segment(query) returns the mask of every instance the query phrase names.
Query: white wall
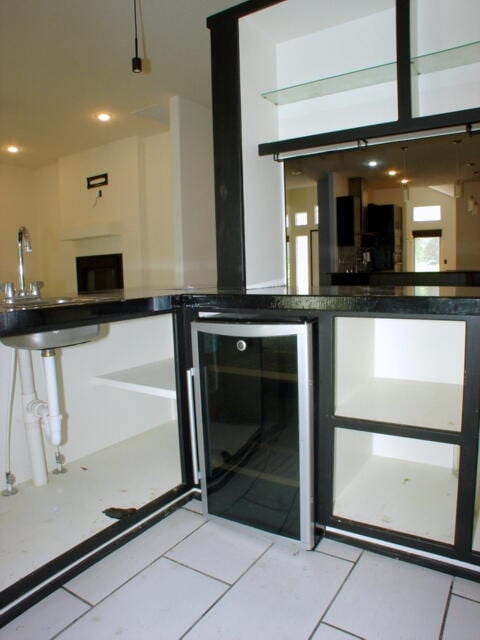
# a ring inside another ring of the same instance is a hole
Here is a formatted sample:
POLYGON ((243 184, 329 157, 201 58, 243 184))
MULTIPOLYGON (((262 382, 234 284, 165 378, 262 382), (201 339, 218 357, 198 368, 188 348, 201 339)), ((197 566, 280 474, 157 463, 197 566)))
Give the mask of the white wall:
POLYGON ((176 95, 170 102, 170 121, 172 145, 172 163, 173 193, 172 200, 175 246, 177 258, 175 264, 177 268, 176 281, 177 285, 215 285, 217 280, 216 267, 215 216, 213 163, 213 140, 211 111, 200 105, 176 95))
POLYGON ((276 84, 276 69, 275 46, 254 23, 254 16, 249 16, 240 20, 240 65, 241 87, 243 184, 246 272, 247 287, 286 285, 286 271, 284 227, 283 166, 274 162, 271 157, 258 157, 258 142, 275 139, 278 135, 275 108, 261 97, 261 91, 276 84))
POLYGON ((27 275, 34 275, 34 279, 41 279, 42 275, 39 246, 36 242, 36 221, 35 201, 32 182, 34 173, 28 169, 19 168, 11 165, 0 164, 0 210, 1 214, 0 253, 0 282, 13 281, 18 286, 17 251, 17 231, 20 225, 26 226, 31 234, 33 252, 25 257, 27 275))
POLYGON ((67 272, 72 292, 76 289, 75 256, 108 253, 123 253, 125 287, 138 287, 143 285, 143 257, 141 249, 141 231, 139 169, 139 141, 137 137, 131 137, 59 159, 60 230, 62 235, 87 235, 97 224, 119 223, 120 235, 90 238, 68 241, 66 252, 68 263, 67 272), (97 189, 86 189, 86 176, 93 176, 107 172, 109 184, 102 188, 102 197, 97 199, 97 189))
POLYGON ((174 224, 172 194, 172 185, 171 136, 170 131, 141 139, 142 152, 140 156, 143 165, 140 172, 141 189, 140 222, 142 226, 141 243, 143 257, 144 283, 147 287, 170 286, 175 282, 175 269, 177 257, 175 253, 175 246, 172 240, 174 236, 174 224))
POLYGON ((150 287, 170 287, 185 284, 216 285, 216 265, 212 127, 210 110, 177 96, 171 103, 171 131, 142 138, 130 137, 61 158, 51 165, 35 170, 20 169, 9 165, 0 165, 0 204, 3 213, 0 246, 0 281, 17 280, 16 253, 16 231, 20 225, 26 225, 31 233, 33 253, 26 256, 27 280, 45 280, 44 295, 67 295, 76 293, 75 257, 94 254, 123 253, 125 288, 150 287), (97 198, 98 189, 86 189, 86 177, 108 172, 109 184, 101 188, 102 198, 97 198))
MULTIPOLYGON (((278 87, 283 88, 391 62, 395 61, 395 14, 392 2, 392 8, 378 13, 319 31, 277 45, 277 63, 278 87)), ((396 86, 392 75, 392 81, 358 89, 339 92, 326 88, 326 95, 278 107, 279 139, 288 139, 318 133, 395 120, 397 116, 396 99, 396 86)))
POLYGON ((471 195, 476 202, 480 204, 480 182, 466 182, 464 186, 464 197, 457 200, 456 227, 458 245, 461 246, 461 252, 458 252, 457 261, 457 269, 480 270, 480 252, 479 248, 480 244, 480 216, 477 209, 477 213, 468 211, 468 201, 471 195))
MULTIPOLYGON (((421 55, 454 47, 478 40, 478 26, 480 22, 480 4, 475 0, 463 0, 459 3, 448 0, 414 0, 411 6, 412 26, 412 55, 421 55)), ((414 103, 414 114, 422 116, 432 114, 478 107, 480 103, 480 87, 478 81, 480 70, 480 63, 476 63, 436 72, 418 75, 413 85, 414 103)))

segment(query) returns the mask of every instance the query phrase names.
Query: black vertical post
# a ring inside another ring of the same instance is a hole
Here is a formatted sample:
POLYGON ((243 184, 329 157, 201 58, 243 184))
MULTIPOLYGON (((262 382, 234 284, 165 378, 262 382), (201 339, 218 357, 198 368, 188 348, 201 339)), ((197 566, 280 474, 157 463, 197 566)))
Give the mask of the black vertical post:
POLYGON ((219 288, 245 288, 246 278, 244 240, 244 214, 243 191, 241 116, 239 41, 238 18, 227 15, 206 21, 211 33, 212 93, 213 117, 215 195, 216 219, 217 283, 219 288))
POLYGON ((411 88, 411 57, 410 34, 410 0, 396 0, 396 39, 397 61, 397 84, 398 118, 399 121, 409 121, 412 117, 411 88))

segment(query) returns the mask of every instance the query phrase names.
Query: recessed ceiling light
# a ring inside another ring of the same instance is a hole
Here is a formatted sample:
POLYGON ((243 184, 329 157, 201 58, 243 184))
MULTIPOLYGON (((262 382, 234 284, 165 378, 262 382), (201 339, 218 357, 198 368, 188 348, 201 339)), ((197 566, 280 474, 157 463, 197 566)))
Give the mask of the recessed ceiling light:
POLYGON ((393 176, 397 175, 398 172, 397 171, 392 169, 387 172, 389 176, 393 176))
POLYGON ((401 179, 401 184, 406 184, 410 181, 407 179, 401 179))
POLYGON ((8 145, 6 149, 9 153, 13 154, 18 153, 20 149, 15 145, 8 145))
POLYGON ((96 115, 97 119, 102 122, 106 122, 110 121, 112 116, 109 113, 103 112, 96 115))
POLYGON ((370 160, 368 163, 368 166, 371 167, 376 167, 378 165, 378 161, 374 160, 370 160))

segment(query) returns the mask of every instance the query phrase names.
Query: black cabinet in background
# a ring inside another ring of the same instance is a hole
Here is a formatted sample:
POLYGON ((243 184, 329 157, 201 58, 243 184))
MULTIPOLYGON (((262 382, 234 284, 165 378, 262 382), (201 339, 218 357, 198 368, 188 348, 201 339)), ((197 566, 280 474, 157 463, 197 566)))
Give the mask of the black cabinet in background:
POLYGON ((336 216, 337 238, 337 246, 341 247, 346 246, 356 246, 355 237, 360 231, 360 200, 358 196, 348 196, 340 196, 336 198, 336 216))
POLYGON ((371 252, 373 270, 386 271, 399 269, 402 265, 402 209, 394 204, 383 205, 369 204, 366 209, 364 224, 364 228, 365 236, 370 239, 375 238, 375 242, 370 243, 372 247, 371 252))

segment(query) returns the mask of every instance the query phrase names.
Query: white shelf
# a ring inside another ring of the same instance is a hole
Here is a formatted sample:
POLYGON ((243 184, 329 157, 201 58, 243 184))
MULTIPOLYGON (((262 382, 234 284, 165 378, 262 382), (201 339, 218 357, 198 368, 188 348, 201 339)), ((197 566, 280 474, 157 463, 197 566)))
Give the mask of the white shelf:
POLYGON ((444 467, 379 456, 371 456, 357 474, 353 475, 349 483, 334 501, 333 512, 334 516, 447 543, 453 545, 454 539, 458 479, 451 469, 444 467))
POLYGON ((86 225, 76 226, 64 228, 62 235, 62 241, 71 241, 86 240, 96 238, 115 236, 121 236, 121 222, 99 222, 86 225))
POLYGON ((176 399, 175 368, 173 359, 157 361, 139 366, 113 372, 101 375, 94 378, 94 383, 161 397, 176 399))
POLYGON ((335 412, 337 416, 361 419, 452 431, 461 431, 463 389, 462 385, 410 380, 378 378, 366 378, 362 384, 356 384, 350 395, 336 405, 335 412))

